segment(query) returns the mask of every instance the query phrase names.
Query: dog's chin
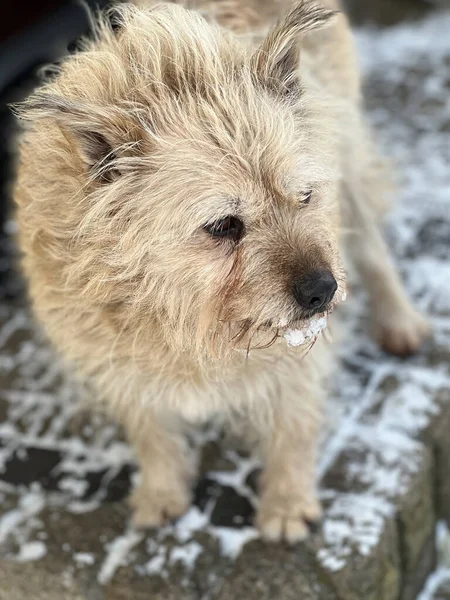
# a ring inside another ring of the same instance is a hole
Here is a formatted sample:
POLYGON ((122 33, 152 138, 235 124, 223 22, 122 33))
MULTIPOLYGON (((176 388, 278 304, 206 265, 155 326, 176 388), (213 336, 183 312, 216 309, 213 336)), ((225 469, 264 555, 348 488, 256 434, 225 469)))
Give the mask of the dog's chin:
POLYGON ((304 312, 299 318, 293 319, 282 318, 266 320, 261 324, 255 324, 255 328, 260 331, 269 331, 276 332, 279 337, 284 337, 287 332, 294 330, 306 330, 316 321, 321 321, 332 313, 339 302, 332 302, 320 312, 304 312))
POLYGON ((229 323, 229 331, 231 335, 227 340, 235 349, 248 351, 266 348, 278 345, 296 347, 312 345, 326 328, 328 316, 332 313, 338 304, 346 299, 345 291, 320 312, 304 312, 296 318, 279 317, 260 321, 253 320, 249 318, 229 323))
POLYGON ((294 321, 281 320, 277 322, 269 321, 265 322, 256 329, 263 331, 276 332, 279 337, 283 337, 288 331, 295 330, 301 330, 309 326, 310 322, 314 320, 320 319, 328 315, 330 313, 324 312, 323 313, 313 314, 315 315, 306 316, 301 319, 293 320, 294 321))
POLYGON ((287 346, 299 346, 304 345, 315 340, 326 326, 328 312, 313 315, 299 319, 288 321, 289 320, 267 321, 260 324, 251 322, 250 320, 240 323, 235 323, 237 333, 231 341, 233 347, 237 350, 244 350, 248 352, 255 350, 259 350, 280 345, 283 349, 287 346))

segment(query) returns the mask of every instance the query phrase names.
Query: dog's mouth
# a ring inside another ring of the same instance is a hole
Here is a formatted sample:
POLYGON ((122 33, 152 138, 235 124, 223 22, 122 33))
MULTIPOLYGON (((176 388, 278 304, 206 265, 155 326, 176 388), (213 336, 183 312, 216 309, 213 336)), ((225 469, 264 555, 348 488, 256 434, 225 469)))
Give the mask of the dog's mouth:
POLYGON ((310 317, 289 322, 281 320, 276 323, 271 321, 267 321, 261 325, 258 330, 268 332, 273 331, 275 336, 281 338, 283 336, 289 346, 296 347, 302 346, 309 342, 315 341, 323 330, 327 327, 327 320, 331 310, 326 311, 310 317))
POLYGON ((326 328, 328 324, 328 318, 339 303, 346 300, 346 294, 344 291, 339 299, 329 304, 324 311, 316 314, 305 315, 300 319, 290 321, 286 319, 272 320, 266 321, 258 327, 259 331, 271 332, 272 331, 277 338, 284 338, 289 346, 296 347, 302 346, 308 343, 314 343, 320 335, 326 328))
POLYGON ((302 346, 309 342, 314 342, 318 338, 320 334, 327 326, 328 313, 322 313, 312 318, 308 321, 303 321, 300 325, 296 325, 287 329, 284 333, 283 336, 287 342, 288 346, 297 347, 302 346))
POLYGON ((284 341, 289 347, 300 347, 311 348, 328 326, 328 318, 337 306, 346 299, 346 291, 342 292, 319 313, 305 313, 290 318, 282 317, 256 322, 249 319, 241 321, 234 321, 230 331, 230 340, 236 349, 248 351, 267 348, 278 342, 284 341))

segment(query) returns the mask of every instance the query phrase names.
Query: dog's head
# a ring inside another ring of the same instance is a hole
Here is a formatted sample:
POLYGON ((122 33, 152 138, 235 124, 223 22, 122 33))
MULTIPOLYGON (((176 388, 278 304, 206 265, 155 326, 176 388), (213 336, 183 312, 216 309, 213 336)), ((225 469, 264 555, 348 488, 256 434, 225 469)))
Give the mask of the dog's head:
POLYGON ((302 80, 301 38, 310 31, 327 23, 333 13, 303 0, 267 36, 258 48, 222 32, 198 15, 171 4, 148 10, 122 7, 120 28, 114 32, 104 23, 99 26, 96 40, 63 63, 60 73, 25 104, 24 114, 48 128, 48 148, 64 167, 65 181, 78 182, 67 219, 72 220, 74 234, 71 244, 73 267, 66 270, 72 286, 77 277, 85 295, 90 294, 123 314, 123 330, 137 328, 150 334, 153 326, 175 350, 222 355, 231 349, 269 342, 288 327, 330 310, 343 291, 344 279, 339 253, 335 138, 326 100, 314 94, 302 80))

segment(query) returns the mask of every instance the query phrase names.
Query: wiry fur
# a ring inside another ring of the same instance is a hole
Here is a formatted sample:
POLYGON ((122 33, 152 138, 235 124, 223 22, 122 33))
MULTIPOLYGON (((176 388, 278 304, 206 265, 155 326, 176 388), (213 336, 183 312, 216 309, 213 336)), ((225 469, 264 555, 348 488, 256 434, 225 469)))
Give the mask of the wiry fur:
POLYGON ((374 301, 376 332, 385 346, 401 354, 416 350, 427 328, 408 303, 376 226, 382 203, 378 162, 361 116, 359 81, 346 20, 334 2, 300 1, 266 35, 265 28, 278 16, 273 5, 208 0, 197 5, 198 13, 174 4, 119 7, 119 28, 115 33, 104 18, 99 19, 95 39, 63 63, 57 74, 17 110, 27 123, 20 145, 20 164, 16 194, 24 266, 35 311, 54 343, 96 390, 99 397, 126 428, 141 460, 143 478, 134 498, 137 524, 155 525, 182 512, 189 504, 189 485, 196 472, 182 438, 182 422, 203 420, 218 412, 248 421, 257 433, 266 462, 258 522, 267 538, 296 540, 306 535, 306 522, 321 515, 314 487, 315 446, 320 422, 322 385, 330 364, 329 350, 322 337, 309 351, 288 349, 282 337, 284 325, 304 318, 291 293, 292 279, 317 268, 331 269, 339 285, 337 299, 346 291, 342 260, 342 226, 354 230, 350 250, 356 248, 356 261, 374 301), (239 244, 213 239, 203 227, 229 214, 239 215, 247 229, 239 244), (302 206, 300 199, 307 189, 314 190, 310 206, 302 206))

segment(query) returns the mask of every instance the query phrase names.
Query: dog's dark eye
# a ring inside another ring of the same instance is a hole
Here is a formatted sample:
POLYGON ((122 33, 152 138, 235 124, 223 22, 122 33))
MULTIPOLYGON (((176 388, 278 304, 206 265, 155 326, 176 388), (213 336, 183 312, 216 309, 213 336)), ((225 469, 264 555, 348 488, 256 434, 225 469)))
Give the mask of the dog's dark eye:
POLYGON ((243 234, 244 230, 244 225, 242 221, 236 217, 231 216, 227 216, 211 224, 205 226, 204 229, 212 236, 216 238, 223 238, 230 239, 234 241, 239 241, 243 234))
POLYGON ((307 190, 300 195, 300 200, 301 204, 306 205, 307 205, 310 203, 312 195, 312 190, 307 190))

